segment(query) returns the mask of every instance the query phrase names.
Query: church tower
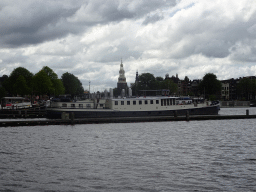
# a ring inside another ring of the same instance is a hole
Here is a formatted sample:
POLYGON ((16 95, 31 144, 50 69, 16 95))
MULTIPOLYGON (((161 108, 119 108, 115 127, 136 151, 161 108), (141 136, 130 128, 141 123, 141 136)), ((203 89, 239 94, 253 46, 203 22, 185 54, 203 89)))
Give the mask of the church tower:
POLYGON ((127 85, 126 79, 125 75, 125 72, 123 66, 122 59, 121 61, 119 73, 119 77, 118 79, 117 88, 121 91, 123 89, 125 89, 126 91, 127 85))

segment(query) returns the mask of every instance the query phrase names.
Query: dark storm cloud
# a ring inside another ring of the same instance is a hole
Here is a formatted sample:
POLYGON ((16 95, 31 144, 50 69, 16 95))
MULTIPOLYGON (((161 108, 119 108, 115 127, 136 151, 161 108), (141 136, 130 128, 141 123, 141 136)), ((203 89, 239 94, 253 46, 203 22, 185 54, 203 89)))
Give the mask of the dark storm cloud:
POLYGON ((0 31, 0 41, 1 47, 17 47, 25 45, 36 44, 63 37, 69 34, 76 34, 81 33, 87 28, 94 25, 119 21, 125 19, 139 18, 151 11, 155 10, 162 7, 175 5, 174 0, 165 2, 166 1, 153 0, 145 1, 117 0, 82 0, 70 1, 66 0, 60 1, 44 0, 46 1, 30 0, 23 1, 19 0, 13 1, 12 0, 8 1, 3 0, 0 4, 1 9, 0 12, 0 20, 1 24, 0 31))
POLYGON ((76 26, 74 27, 65 25, 67 24, 66 18, 72 15, 76 12, 79 7, 66 8, 61 4, 57 2, 52 4, 50 1, 26 1, 23 5, 23 2, 19 1, 10 1, 10 3, 2 3, 2 8, 0 12, 0 18, 1 22, 0 35, 1 37, 0 42, 3 47, 14 47, 31 44, 35 44, 60 37, 62 37, 70 32, 75 34, 80 29, 76 26))
POLYGON ((147 16, 143 23, 141 24, 146 25, 150 23, 154 23, 158 21, 163 19, 163 16, 156 14, 152 15, 154 16, 147 16))

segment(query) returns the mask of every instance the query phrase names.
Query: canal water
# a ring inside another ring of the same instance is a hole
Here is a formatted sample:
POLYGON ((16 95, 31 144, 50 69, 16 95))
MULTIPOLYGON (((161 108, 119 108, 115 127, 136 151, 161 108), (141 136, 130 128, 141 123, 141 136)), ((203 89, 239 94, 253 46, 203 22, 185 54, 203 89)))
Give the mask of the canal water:
MULTIPOLYGON (((133 123, 101 124, 92 124, 68 126, 0 127, 0 191, 31 192, 72 192, 153 192, 176 191, 256 191, 256 119, 243 119, 239 120, 196 121, 133 123)), ((220 114, 246 114, 245 108, 240 109, 221 109, 220 114)), ((256 112, 250 108, 250 115, 256 112)))

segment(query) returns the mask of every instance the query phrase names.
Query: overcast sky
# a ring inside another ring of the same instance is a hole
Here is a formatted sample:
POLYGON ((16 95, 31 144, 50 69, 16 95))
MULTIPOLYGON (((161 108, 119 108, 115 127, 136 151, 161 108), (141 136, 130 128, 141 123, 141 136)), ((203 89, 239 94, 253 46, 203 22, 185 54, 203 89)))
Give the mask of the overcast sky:
POLYGON ((72 73, 80 79, 86 90, 91 80, 91 91, 103 90, 116 87, 122 57, 128 85, 134 82, 136 72, 143 73, 151 73, 157 76, 165 77, 167 73, 171 76, 178 74, 180 80, 187 76, 192 80, 201 78, 207 73, 215 73, 220 80, 256 75, 256 0, 122 0, 0 0, 0 75, 10 75, 14 68, 24 67, 34 74, 41 70, 43 66, 47 66, 57 73, 59 78, 66 72, 72 73))

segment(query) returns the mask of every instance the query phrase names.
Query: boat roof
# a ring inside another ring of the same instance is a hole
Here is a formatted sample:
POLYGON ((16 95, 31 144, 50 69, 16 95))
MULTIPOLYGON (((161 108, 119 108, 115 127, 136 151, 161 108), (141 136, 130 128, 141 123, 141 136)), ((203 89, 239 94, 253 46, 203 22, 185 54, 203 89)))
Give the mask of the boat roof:
POLYGON ((1 99, 26 99, 23 97, 4 97, 1 99))
POLYGON ((119 99, 120 101, 127 100, 151 100, 166 99, 176 99, 180 97, 163 96, 149 96, 147 97, 129 97, 125 98, 127 97, 121 98, 113 98, 112 100, 118 101, 119 99))

